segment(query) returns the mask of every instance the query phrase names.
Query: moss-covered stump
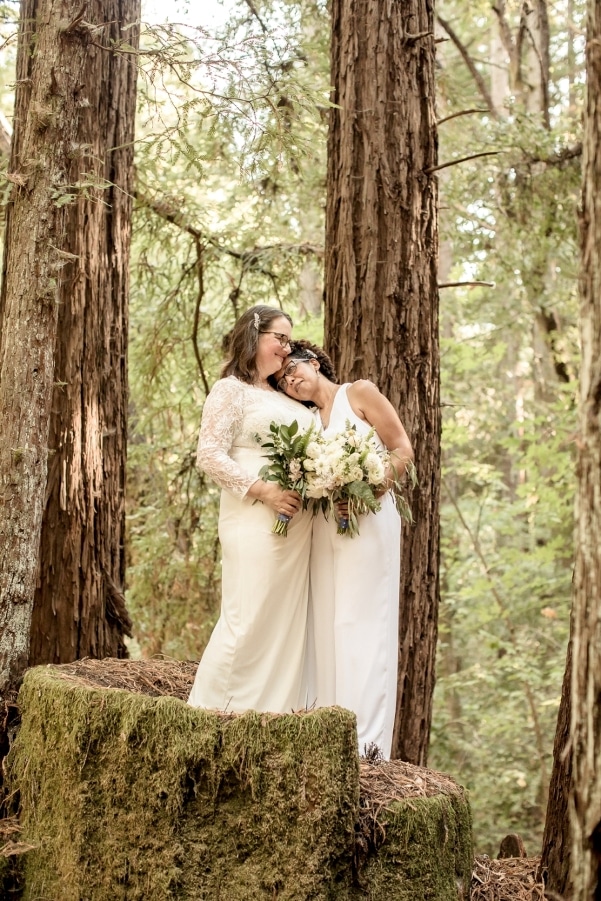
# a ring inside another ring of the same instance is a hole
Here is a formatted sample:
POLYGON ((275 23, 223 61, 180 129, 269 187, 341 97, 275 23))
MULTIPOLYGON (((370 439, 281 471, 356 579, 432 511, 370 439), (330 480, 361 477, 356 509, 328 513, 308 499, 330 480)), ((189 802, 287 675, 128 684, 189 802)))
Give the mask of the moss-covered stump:
POLYGON ((22 839, 35 847, 24 855, 25 898, 70 901, 155 901, 261 901, 327 901, 446 901, 460 897, 457 885, 468 886, 472 860, 468 804, 453 780, 398 763, 361 763, 361 801, 354 715, 337 707, 283 716, 250 714, 226 716, 190 708, 184 703, 196 666, 171 662, 87 661, 67 666, 35 668, 27 673, 19 698, 23 723, 8 760, 11 786, 20 792, 22 839))
POLYGON ((25 857, 26 898, 101 901, 117 899, 239 899, 328 897, 338 880, 345 878, 358 800, 358 767, 354 721, 350 713, 332 708, 312 714, 283 716, 263 715, 223 716, 191 708, 178 698, 91 687, 71 678, 67 667, 34 668, 27 674, 19 697, 23 722, 9 760, 12 779, 21 792, 21 820, 24 836, 37 847, 25 857))
POLYGON ((458 901, 469 897, 473 860, 471 821, 470 809, 462 789, 450 777, 399 761, 391 761, 382 765, 361 763, 361 810, 357 840, 357 882, 363 891, 356 896, 375 901, 458 901))

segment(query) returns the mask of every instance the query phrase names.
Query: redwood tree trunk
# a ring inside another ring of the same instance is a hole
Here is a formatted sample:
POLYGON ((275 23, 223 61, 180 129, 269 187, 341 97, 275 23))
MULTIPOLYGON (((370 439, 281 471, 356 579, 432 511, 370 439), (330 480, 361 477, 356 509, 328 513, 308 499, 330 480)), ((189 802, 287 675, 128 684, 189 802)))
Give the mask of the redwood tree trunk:
POLYGON ((589 0, 587 28, 587 96, 583 150, 583 184, 581 250, 581 309, 580 314, 582 354, 581 385, 581 417, 576 515, 576 560, 574 580, 571 738, 573 751, 572 858, 573 901, 598 901, 601 897, 601 488, 601 156, 598 149, 601 141, 601 0, 589 0))
POLYGON ((550 782, 545 823, 541 861, 541 874, 549 890, 561 897, 569 897, 571 890, 570 876, 571 850, 571 842, 568 801, 571 789, 572 756, 569 738, 571 713, 572 641, 570 637, 553 751, 553 767, 550 782))
MULTIPOLYGON (((136 70, 130 53, 116 59, 108 42, 110 25, 96 32, 89 25, 114 20, 131 21, 138 16, 140 1, 22 0, 13 145, 9 170, 14 185, 7 216, 5 266, 0 312, 0 692, 15 684, 29 660, 54 659, 65 629, 69 660, 81 653, 111 653, 120 647, 120 630, 106 625, 108 595, 118 597, 122 576, 122 497, 125 439, 125 359, 128 226, 130 180, 125 179, 116 190, 93 186, 98 176, 117 182, 126 169, 131 179, 131 149, 109 153, 111 147, 132 141, 136 70), (30 659, 31 620, 35 590, 47 610, 36 618, 36 628, 45 633, 46 657, 38 642, 30 659), (82 519, 85 529, 58 527, 62 515, 82 519), (40 577, 39 556, 43 516, 46 552, 40 577), (50 512, 54 491, 61 513, 50 512), (115 72, 120 70, 118 94, 113 94, 115 72), (89 589, 101 581, 104 591, 89 589), (53 475, 48 484, 48 459, 53 475)), ((135 29, 124 34, 130 44, 137 38, 135 29)))
POLYGON ((332 81, 336 107, 330 111, 326 228, 325 317, 326 346, 343 381, 367 377, 375 382, 398 410, 414 446, 419 485, 413 496, 414 525, 403 528, 397 716, 392 754, 418 764, 425 764, 430 730, 438 608, 440 430, 437 265, 437 184, 429 169, 436 165, 437 146, 434 105, 434 13, 432 0, 414 0, 392 3, 381 0, 332 0, 332 81))
POLYGON ((30 664, 50 662, 63 663, 82 657, 125 656, 123 637, 131 628, 123 597, 125 570, 125 511, 124 507, 127 413, 127 360, 129 260, 134 179, 133 156, 137 68, 135 56, 102 50, 124 41, 137 48, 141 0, 88 0, 85 21, 100 25, 87 52, 84 91, 87 102, 80 119, 79 143, 85 147, 84 167, 94 180, 107 186, 89 189, 68 209, 66 246, 79 260, 71 266, 61 289, 55 384, 51 413, 49 446, 53 452, 49 465, 40 554, 40 575, 36 589, 31 636, 30 664))
MULTIPOLYGON (((79 0, 66 0, 62 3, 42 0, 35 46, 31 44, 31 24, 25 14, 21 20, 18 51, 20 62, 31 53, 31 83, 18 86, 18 93, 28 90, 27 116, 20 123, 20 158, 11 157, 10 173, 14 185, 7 231, 5 274, 1 307, 2 331, 0 346, 0 693, 16 681, 28 660, 30 623, 36 579, 48 456, 48 427, 54 377, 54 362, 59 304, 59 287, 66 275, 66 208, 56 203, 79 177, 82 162, 72 156, 71 148, 77 142, 81 109, 76 102, 85 67, 87 42, 78 32, 65 30, 65 26, 77 17, 79 0)), ((22 108, 18 97, 17 112, 22 108)))

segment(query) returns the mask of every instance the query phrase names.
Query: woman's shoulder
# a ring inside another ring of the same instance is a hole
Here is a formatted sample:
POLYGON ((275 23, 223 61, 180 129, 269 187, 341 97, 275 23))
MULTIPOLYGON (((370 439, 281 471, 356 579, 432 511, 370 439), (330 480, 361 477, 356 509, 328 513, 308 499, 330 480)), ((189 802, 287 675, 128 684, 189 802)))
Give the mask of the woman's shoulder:
POLYGON ((384 400, 383 396, 377 386, 371 381, 367 379, 360 379, 348 385, 347 392, 347 400, 352 410, 361 418, 368 422, 371 422, 371 417, 377 409, 379 409, 384 400))
POLYGON ((222 408, 228 404, 238 406, 244 405, 244 397, 246 385, 240 380, 234 376, 228 376, 219 379, 213 384, 205 401, 205 409, 222 408))
POLYGON ((210 394, 241 393, 247 385, 241 380, 233 375, 221 377, 215 382, 210 390, 210 394))
POLYGON ((352 397, 359 399, 360 398, 369 398, 380 394, 378 387, 371 381, 367 379, 360 379, 348 384, 347 389, 347 394, 352 397))

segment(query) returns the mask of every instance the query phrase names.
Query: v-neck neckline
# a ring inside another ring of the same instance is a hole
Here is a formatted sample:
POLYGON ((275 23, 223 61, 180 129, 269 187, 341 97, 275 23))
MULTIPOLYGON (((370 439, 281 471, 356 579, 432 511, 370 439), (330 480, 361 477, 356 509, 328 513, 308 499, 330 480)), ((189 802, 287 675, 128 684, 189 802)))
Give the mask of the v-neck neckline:
POLYGON ((318 408, 318 413, 321 424, 324 431, 328 429, 330 424, 332 414, 336 400, 340 391, 343 386, 342 385, 338 385, 332 395, 331 402, 329 406, 328 417, 328 421, 326 424, 322 416, 322 408, 318 408))

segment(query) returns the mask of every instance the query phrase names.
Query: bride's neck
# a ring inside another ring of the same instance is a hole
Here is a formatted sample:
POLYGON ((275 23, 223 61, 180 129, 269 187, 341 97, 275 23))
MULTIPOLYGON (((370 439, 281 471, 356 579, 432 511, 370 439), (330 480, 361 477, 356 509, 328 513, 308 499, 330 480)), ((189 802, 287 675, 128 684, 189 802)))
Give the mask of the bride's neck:
POLYGON ((314 398, 314 401, 317 407, 321 410, 327 409, 331 405, 332 401, 340 386, 330 381, 323 376, 319 381, 319 388, 314 398))

